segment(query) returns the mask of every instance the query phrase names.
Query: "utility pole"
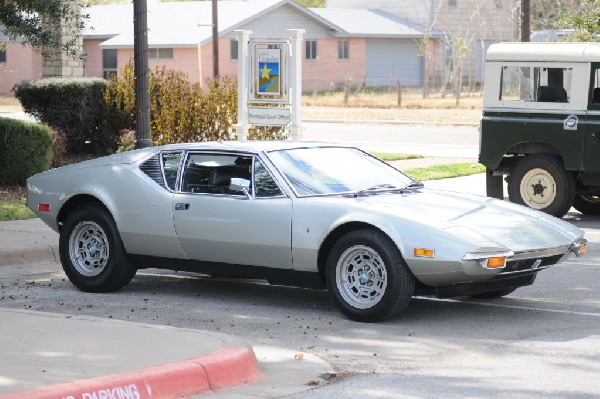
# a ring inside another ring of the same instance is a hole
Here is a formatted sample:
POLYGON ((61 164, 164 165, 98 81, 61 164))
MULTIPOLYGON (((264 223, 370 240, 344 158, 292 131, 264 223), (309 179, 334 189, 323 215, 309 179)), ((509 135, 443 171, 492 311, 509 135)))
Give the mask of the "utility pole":
POLYGON ((219 42, 218 27, 218 0, 212 0, 212 31, 213 53, 213 76, 215 77, 219 76, 219 47, 218 40, 219 42))
POLYGON ((521 0, 521 42, 530 42, 530 35, 531 31, 530 26, 530 0, 521 0))
POLYGON ((147 0, 133 0, 134 14, 134 62, 135 84, 136 108, 136 137, 135 148, 139 149, 153 146, 153 142, 150 134, 150 106, 149 91, 148 68, 147 7, 147 0))

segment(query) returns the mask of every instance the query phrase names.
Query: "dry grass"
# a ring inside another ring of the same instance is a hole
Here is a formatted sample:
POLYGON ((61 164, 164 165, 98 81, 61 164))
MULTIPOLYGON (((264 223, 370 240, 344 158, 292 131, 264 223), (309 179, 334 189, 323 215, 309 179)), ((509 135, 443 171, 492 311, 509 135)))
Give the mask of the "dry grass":
POLYGON ((457 108, 455 98, 448 96, 444 98, 438 93, 431 94, 428 98, 423 99, 421 92, 414 90, 406 90, 403 95, 401 108, 397 106, 397 93, 379 91, 364 92, 349 96, 348 106, 343 105, 343 92, 333 92, 321 93, 316 96, 308 95, 303 96, 303 116, 307 119, 337 119, 346 121, 367 120, 393 120, 417 122, 456 123, 463 123, 478 124, 481 115, 482 103, 482 97, 478 94, 462 97, 457 108))
MULTIPOLYGON (((403 91, 401 104, 401 108, 416 109, 474 109, 481 110, 482 104, 482 96, 478 93, 465 94, 460 100, 457 107, 456 100, 450 93, 443 98, 440 93, 431 93, 428 98, 423 98, 421 92, 413 89, 403 91)), ((398 100, 396 92, 376 91, 365 91, 360 93, 350 95, 348 101, 348 107, 383 108, 398 108, 398 100)), ((325 92, 315 96, 309 95, 303 95, 303 104, 309 106, 336 107, 343 107, 344 95, 342 92, 325 92)))

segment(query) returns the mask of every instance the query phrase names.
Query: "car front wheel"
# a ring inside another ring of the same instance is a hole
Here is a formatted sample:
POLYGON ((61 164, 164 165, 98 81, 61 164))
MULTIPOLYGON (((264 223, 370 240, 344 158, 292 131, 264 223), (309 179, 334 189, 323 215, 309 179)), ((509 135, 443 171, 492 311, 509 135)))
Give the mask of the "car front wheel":
POLYGON ((119 290, 129 283, 136 273, 135 267, 129 262, 118 231, 110 214, 103 208, 91 205, 78 208, 69 215, 61 231, 59 242, 59 249, 62 266, 70 281, 77 287, 83 291, 90 292, 110 292, 119 290))
POLYGON ((328 289, 332 298, 342 313, 350 319, 361 322, 375 322, 387 319, 404 310, 408 305, 414 292, 415 282, 414 277, 408 268, 395 244, 384 234, 375 230, 356 230, 345 235, 338 240, 329 254, 326 273, 328 289))
POLYGON ((575 180, 572 174, 564 169, 559 158, 546 154, 534 154, 524 158, 512 169, 508 183, 509 201, 542 211, 557 217, 563 217, 572 205, 575 195, 575 180))

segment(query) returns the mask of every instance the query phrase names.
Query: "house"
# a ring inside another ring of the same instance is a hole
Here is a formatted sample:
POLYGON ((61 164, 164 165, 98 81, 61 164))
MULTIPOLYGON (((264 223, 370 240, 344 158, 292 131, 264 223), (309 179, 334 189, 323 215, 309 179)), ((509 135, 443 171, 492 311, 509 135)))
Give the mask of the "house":
POLYGON ((0 94, 6 94, 10 92, 15 83, 27 79, 36 79, 42 77, 42 56, 34 51, 30 46, 25 46, 19 41, 9 41, 6 36, 0 31, 0 42, 4 43, 4 47, 0 52, 0 94))
MULTIPOLYGON (((322 90, 339 87, 347 80, 372 86, 388 86, 400 79, 403 85, 419 86, 429 72, 423 60, 427 50, 420 45, 426 35, 437 40, 444 36, 441 32, 427 30, 421 25, 385 11, 364 8, 308 9, 291 0, 220 0, 218 4, 219 54, 219 71, 221 75, 237 75, 237 43, 234 31, 240 29, 252 31, 251 37, 268 39, 289 37, 288 29, 304 29, 303 86, 305 91, 322 90)), ((148 4, 148 24, 149 68, 164 66, 185 72, 191 82, 199 82, 213 75, 211 1, 186 1, 182 2, 153 2, 148 4)), ((83 11, 89 15, 87 26, 82 33, 84 51, 87 55, 84 66, 84 76, 105 77, 121 70, 134 56, 133 17, 133 6, 129 3, 91 6, 83 11)), ((35 79, 41 76, 41 58, 28 46, 22 47, 6 46, 4 66, 0 57, 0 92, 5 93, 20 79, 35 79), (29 57, 31 61, 21 62, 22 57, 29 57)))
MULTIPOLYGON (((303 90, 321 90, 341 86, 346 78, 359 83, 365 78, 368 85, 386 86, 402 75, 404 85, 420 85, 424 77, 419 44, 426 31, 420 26, 384 12, 364 9, 308 9, 291 0, 262 0, 240 1, 219 1, 219 72, 223 75, 237 74, 237 46, 234 30, 243 29, 252 31, 252 37, 265 38, 288 38, 287 28, 306 29, 303 68, 303 90), (398 50, 401 55, 400 63, 387 63, 387 55, 398 50), (371 42, 378 42, 373 45, 366 45, 371 42)), ((193 83, 212 76, 211 2, 149 3, 148 23, 149 29, 150 67, 161 65, 185 71, 193 83)), ((130 4, 94 6, 87 10, 90 16, 90 27, 84 31, 84 46, 88 57, 85 76, 102 76, 121 69, 133 56, 132 8, 130 4)))
POLYGON ((504 41, 512 41, 516 39, 520 9, 514 0, 405 0, 401 1, 389 0, 326 0, 327 9, 364 8, 381 10, 424 27, 427 33, 441 31, 443 36, 440 41, 438 34, 431 42, 430 55, 434 65, 429 67, 435 70, 436 83, 444 82, 452 73, 457 64, 460 63, 463 77, 471 81, 482 82, 485 56, 488 47, 493 43, 504 41), (461 53, 466 44, 466 53, 461 53))

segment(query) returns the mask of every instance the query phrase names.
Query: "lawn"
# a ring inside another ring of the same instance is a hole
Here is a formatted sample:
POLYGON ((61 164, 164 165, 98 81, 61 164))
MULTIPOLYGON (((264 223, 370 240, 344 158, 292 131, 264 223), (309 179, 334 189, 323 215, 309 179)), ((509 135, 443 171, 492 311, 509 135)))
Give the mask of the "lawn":
POLYGON ((22 220, 31 219, 36 217, 25 205, 25 200, 23 197, 22 199, 12 200, 0 200, 0 221, 18 220, 22 220))

